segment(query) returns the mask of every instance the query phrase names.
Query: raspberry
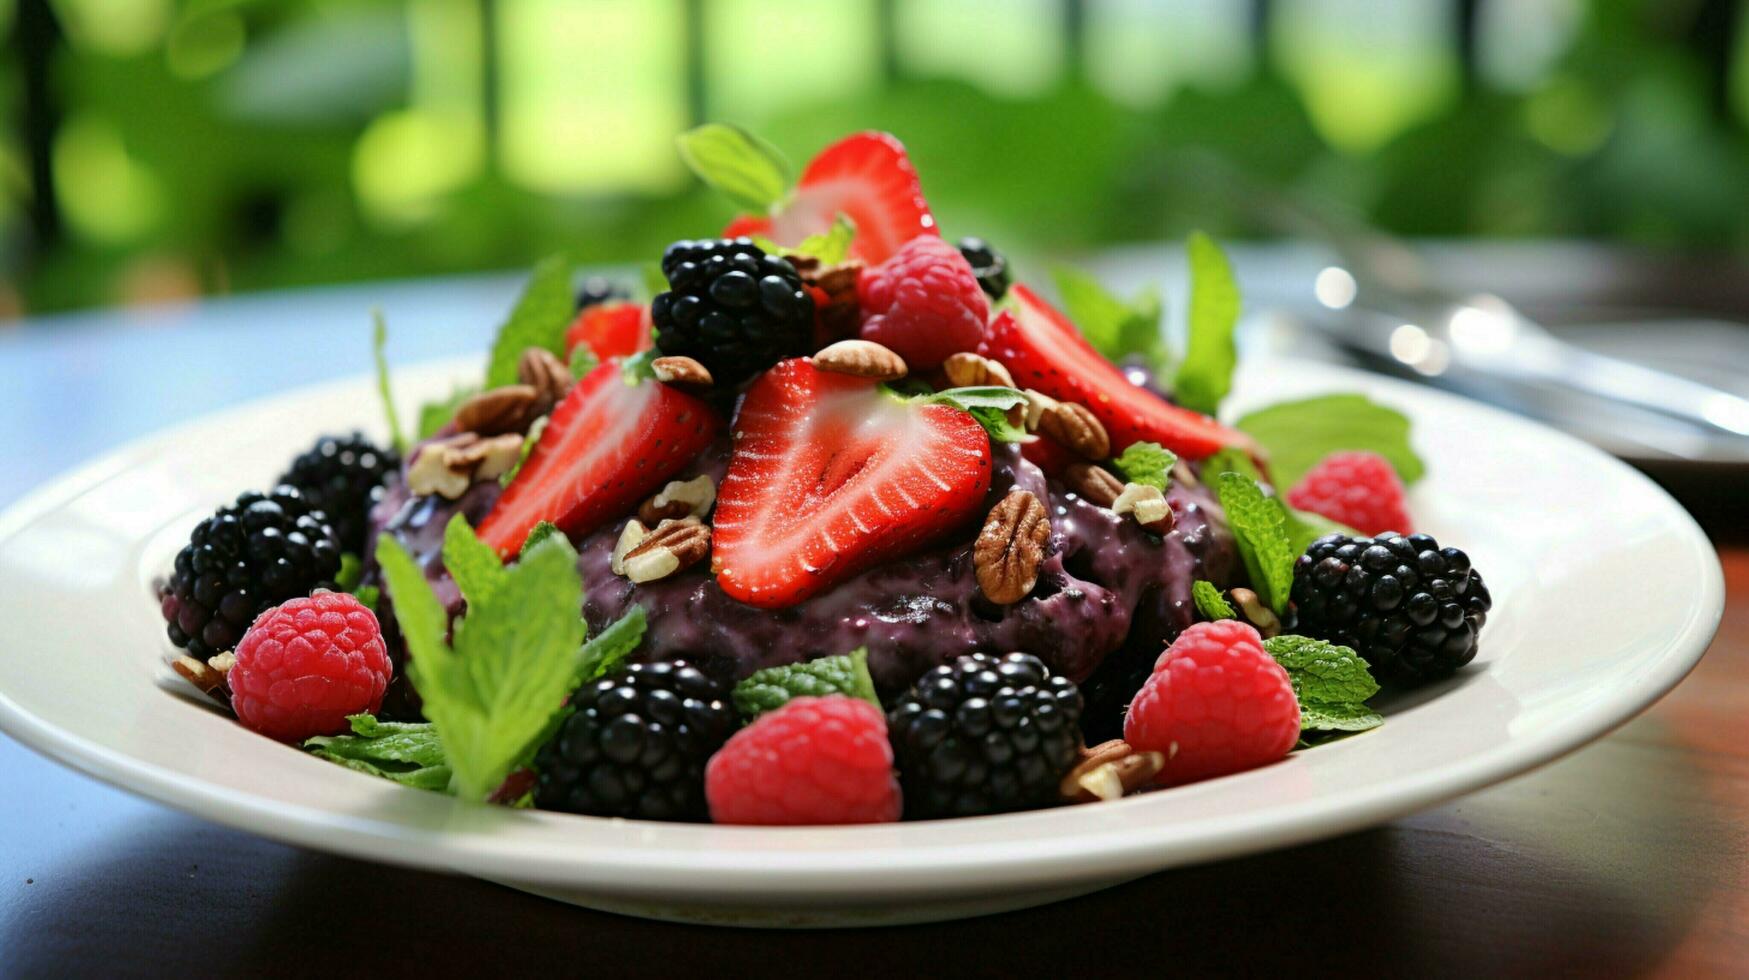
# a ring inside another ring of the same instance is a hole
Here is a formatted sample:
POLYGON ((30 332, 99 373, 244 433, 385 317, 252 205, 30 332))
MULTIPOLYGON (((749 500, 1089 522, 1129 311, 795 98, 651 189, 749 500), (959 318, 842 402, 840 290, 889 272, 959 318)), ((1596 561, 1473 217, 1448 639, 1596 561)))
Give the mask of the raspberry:
POLYGON ((882 344, 897 352, 914 372, 936 368, 950 354, 977 349, 989 316, 989 301, 968 261, 954 246, 934 236, 926 235, 911 239, 890 258, 862 275, 857 286, 862 314, 861 338, 882 344))
POLYGON ((1332 453, 1305 474, 1287 495, 1288 502, 1296 508, 1318 514, 1369 535, 1392 531, 1408 534, 1412 532, 1403 485, 1390 463, 1376 453, 1352 451, 1332 453))
POLYGON ((893 771, 893 758, 882 710, 866 701, 840 695, 795 698, 733 735, 708 763, 705 788, 713 822, 728 824, 775 825, 859 824, 897 821, 901 811, 901 796, 893 771))
POLYGON ((1167 760, 1156 781, 1161 785, 1176 785, 1256 768, 1285 756, 1296 744, 1301 726, 1298 703, 1286 671, 1264 651, 1258 631, 1234 619, 1193 624, 1168 647, 1130 705, 1124 728, 1124 738, 1135 750, 1163 752, 1167 760))
POLYGON ((245 727, 283 742, 296 742, 312 736, 338 734, 348 729, 347 715, 378 711, 393 670, 373 612, 349 594, 319 591, 306 598, 292 599, 260 615, 235 650, 236 662, 228 674, 234 712, 245 727))

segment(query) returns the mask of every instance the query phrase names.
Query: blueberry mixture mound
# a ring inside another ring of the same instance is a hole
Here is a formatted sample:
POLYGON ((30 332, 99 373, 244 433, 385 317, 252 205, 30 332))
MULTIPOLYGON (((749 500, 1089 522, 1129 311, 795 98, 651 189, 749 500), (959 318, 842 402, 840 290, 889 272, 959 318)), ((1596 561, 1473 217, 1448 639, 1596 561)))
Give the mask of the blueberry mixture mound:
POLYGON ((1491 607, 1491 594, 1463 550, 1441 547, 1431 535, 1416 534, 1406 537, 1389 532, 1370 538, 1331 534, 1314 542, 1296 562, 1292 594, 1304 633, 1352 648, 1368 661, 1379 678, 1410 684, 1445 677, 1469 663, 1476 655, 1478 634, 1491 607))
POLYGON ((1052 801, 1060 777, 1077 756, 1082 698, 1078 687, 1066 678, 1052 675, 1039 658, 1019 652, 997 657, 978 652, 927 672, 889 713, 889 730, 903 781, 906 814, 923 818, 979 815, 1030 808, 1052 801))
POLYGON ((706 817, 703 770, 706 763, 739 725, 727 688, 689 664, 676 662, 634 664, 622 673, 597 680, 576 693, 571 702, 574 711, 536 757, 537 783, 534 799, 539 807, 585 814, 665 820, 700 820, 706 817))
POLYGON ((382 498, 386 478, 400 468, 400 456, 394 450, 379 447, 356 431, 347 436, 324 436, 310 449, 296 458, 277 483, 297 487, 310 505, 324 512, 342 549, 360 555, 364 548, 369 510, 382 498))
POLYGON ((331 588, 340 568, 341 549, 323 512, 314 508, 297 488, 281 484, 267 493, 247 492, 196 526, 188 543, 176 556, 172 573, 160 596, 170 642, 203 660, 234 648, 259 614, 289 599, 305 596, 318 588, 331 588))
POLYGON ((656 296, 651 305, 655 347, 664 355, 688 356, 704 364, 718 384, 735 385, 786 357, 807 353, 814 327, 815 305, 790 262, 768 255, 748 238, 674 242, 665 252, 660 266, 672 289, 656 296))

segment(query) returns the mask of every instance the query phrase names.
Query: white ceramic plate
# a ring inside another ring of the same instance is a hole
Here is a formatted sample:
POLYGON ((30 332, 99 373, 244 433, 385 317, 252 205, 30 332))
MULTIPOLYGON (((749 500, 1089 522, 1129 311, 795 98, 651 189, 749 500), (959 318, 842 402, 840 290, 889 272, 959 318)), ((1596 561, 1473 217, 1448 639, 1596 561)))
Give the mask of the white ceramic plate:
MULTIPOLYGON (((858 828, 768 829, 650 823, 472 806, 355 773, 254 736, 213 710, 162 665, 169 650, 150 590, 195 521, 238 491, 270 482, 293 451, 321 432, 353 428, 380 416, 367 378, 314 388, 184 426, 111 455, 42 489, 0 517, 0 616, 10 640, 0 659, 0 728, 37 750, 106 781, 213 820, 289 842, 369 859, 472 874, 588 906, 648 916, 737 924, 818 925, 924 921, 1020 907, 1078 894, 1166 868, 1313 840, 1389 820, 1546 763, 1621 724, 1676 684, 1701 656, 1720 618, 1724 587, 1716 556, 1699 529, 1669 497, 1631 469, 1566 436, 1476 404, 1395 382, 1327 367, 1254 362, 1243 372, 1235 408, 1323 390, 1363 390, 1410 413, 1430 472, 1412 499, 1421 527, 1468 551, 1496 597, 1477 662, 1453 680, 1388 704, 1383 729, 1295 755, 1262 770, 1111 803, 991 817, 858 828)), ((398 379, 405 400, 441 393, 468 362, 407 371, 398 379)))

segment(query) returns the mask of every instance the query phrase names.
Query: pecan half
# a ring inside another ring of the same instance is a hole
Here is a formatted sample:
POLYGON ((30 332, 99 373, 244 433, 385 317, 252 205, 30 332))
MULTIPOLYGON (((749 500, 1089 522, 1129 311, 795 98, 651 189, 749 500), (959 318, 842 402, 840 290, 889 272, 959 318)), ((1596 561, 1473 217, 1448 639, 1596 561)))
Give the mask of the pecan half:
POLYGON ((536 396, 530 417, 548 414, 573 386, 574 379, 568 366, 549 350, 538 347, 528 347, 519 358, 517 368, 518 378, 521 383, 534 389, 536 396))
POLYGON ((1098 506, 1109 508, 1114 504, 1124 489, 1124 482, 1104 468, 1091 463, 1077 462, 1068 465, 1063 472, 1062 479, 1066 487, 1085 500, 1098 506))
POLYGON ((171 664, 172 669, 204 694, 216 696, 227 680, 225 674, 206 663, 186 654, 181 654, 171 664))
POLYGON ((682 356, 665 356, 656 358, 651 363, 651 368, 656 379, 662 383, 686 387, 708 388, 714 384, 714 380, 709 370, 700 362, 690 357, 682 356))
POLYGON ((471 482, 494 479, 510 471, 520 459, 525 436, 514 433, 506 434, 478 440, 466 446, 446 449, 444 453, 444 463, 452 471, 467 474, 471 482))
POLYGON ((1044 416, 1055 409, 1059 402, 1051 397, 1033 389, 1025 389, 1023 393, 1025 397, 1023 427, 1030 432, 1039 431, 1044 416))
POLYGON ((897 353, 879 344, 864 340, 842 340, 827 346, 813 355, 812 362, 818 370, 883 381, 897 380, 908 374, 908 367, 897 353))
POLYGON ((621 562, 626 578, 638 584, 661 580, 706 558, 710 548, 710 528, 695 518, 664 520, 646 537, 626 552, 621 562))
POLYGON ((951 354, 943 363, 943 369, 950 384, 955 387, 976 387, 989 386, 1014 387, 1015 383, 1011 374, 1001 363, 978 354, 967 352, 951 354))
POLYGON ((1163 535, 1170 532, 1175 525, 1175 515, 1161 490, 1151 485, 1128 482, 1111 506, 1114 513, 1121 515, 1129 514, 1144 529, 1163 535))
POLYGON ((704 518, 715 502, 715 486, 709 474, 704 474, 687 481, 671 481, 659 492, 641 504, 638 510, 638 519, 647 525, 655 525, 666 519, 679 519, 687 517, 704 518))
POLYGON ((837 265, 823 266, 812 256, 794 255, 787 258, 805 284, 816 287, 826 294, 826 302, 818 307, 818 317, 828 336, 854 336, 858 331, 860 309, 856 288, 863 264, 860 260, 851 259, 837 265))
POLYGON ((1093 803, 1102 800, 1116 800, 1148 785, 1166 764, 1166 757, 1158 752, 1136 752, 1122 738, 1081 749, 1081 758, 1056 787, 1065 801, 1072 803, 1093 803))
POLYGON ((461 497, 473 482, 497 477, 510 470, 520 457, 524 437, 513 432, 484 439, 471 432, 463 432, 447 438, 430 442, 421 447, 408 470, 407 481, 409 490, 416 495, 436 495, 452 500, 461 497))
POLYGON ((538 414, 535 410, 538 397, 535 387, 524 384, 504 386, 481 392, 469 398, 459 406, 454 420, 458 431, 484 436, 494 436, 510 433, 523 433, 538 414))
POLYGON ((1051 530, 1045 507, 1033 493, 1015 489, 1002 499, 990 512, 974 545, 973 556, 975 577, 983 594, 992 602, 1003 605, 1018 602, 1031 592, 1036 584, 1051 530))
POLYGON ((1085 406, 1072 402, 1058 402, 1054 407, 1042 413, 1038 425, 1039 431, 1079 455, 1091 460, 1103 460, 1111 455, 1111 442, 1103 425, 1085 406))
POLYGON ((1261 636, 1266 639, 1279 635, 1281 631, 1281 621, 1271 608, 1263 603, 1261 599, 1253 590, 1244 588, 1234 588, 1228 591, 1228 597, 1241 619, 1256 628, 1261 636))
POLYGON ((649 529, 635 517, 623 527, 610 557, 610 569, 613 574, 624 576, 624 559, 630 551, 648 537, 649 529))

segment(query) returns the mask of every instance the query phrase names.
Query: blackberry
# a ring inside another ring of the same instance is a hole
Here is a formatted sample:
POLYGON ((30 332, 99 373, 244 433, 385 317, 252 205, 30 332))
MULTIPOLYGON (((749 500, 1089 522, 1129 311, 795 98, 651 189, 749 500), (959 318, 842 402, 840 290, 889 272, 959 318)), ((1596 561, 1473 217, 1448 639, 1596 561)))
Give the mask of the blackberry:
POLYGON ((1296 562, 1292 592, 1301 632, 1352 648, 1368 661, 1377 677, 1408 685, 1447 676, 1475 657, 1478 635, 1491 605, 1490 593, 1466 554, 1455 548, 1441 548, 1431 535, 1417 534, 1406 537, 1390 531, 1371 538, 1332 534, 1316 540, 1296 562))
POLYGON ((981 288, 991 300, 999 300, 1005 295, 1010 285, 1010 274, 1005 256, 980 238, 969 236, 960 239, 958 249, 972 267, 981 288))
POLYGON ((322 511, 313 508, 297 488, 281 484, 265 494, 249 491, 199 524, 191 534, 190 541, 176 556, 173 571, 160 597, 170 640, 201 660, 234 648, 259 614, 287 600, 306 596, 319 587, 331 588, 340 567, 340 547, 322 511))
POLYGON ((603 277, 593 276, 585 279, 577 294, 576 307, 579 312, 588 307, 614 301, 623 301, 632 299, 630 292, 623 284, 603 277))
POLYGON ((324 436, 309 450, 296 458, 278 482, 297 487, 311 506, 324 512, 342 550, 363 554, 370 508, 383 496, 385 478, 400 467, 400 456, 394 450, 378 448, 357 431, 347 436, 324 436))
POLYGON ((920 817, 966 816, 1022 809, 1049 803, 1054 797, 1059 779, 1075 762, 1081 738, 1077 727, 1082 710, 1081 691, 1065 677, 1052 676, 1039 658, 1022 652, 996 656, 976 652, 928 671, 889 713, 889 726, 909 815, 920 817))
POLYGON ((701 820, 707 815, 704 793, 704 769, 707 761, 737 728, 738 718, 730 704, 728 687, 682 661, 630 665, 624 672, 595 681, 579 690, 569 702, 575 710, 536 756, 538 807, 586 814, 665 820, 701 820))
POLYGON ((689 356, 706 365, 717 384, 735 385, 785 358, 808 353, 814 330, 815 304, 788 260, 766 254, 748 238, 674 242, 665 252, 660 266, 672 289, 656 296, 651 306, 656 348, 664 355, 689 356))

